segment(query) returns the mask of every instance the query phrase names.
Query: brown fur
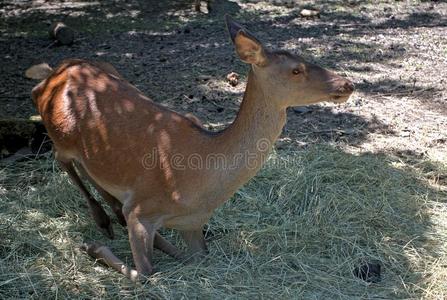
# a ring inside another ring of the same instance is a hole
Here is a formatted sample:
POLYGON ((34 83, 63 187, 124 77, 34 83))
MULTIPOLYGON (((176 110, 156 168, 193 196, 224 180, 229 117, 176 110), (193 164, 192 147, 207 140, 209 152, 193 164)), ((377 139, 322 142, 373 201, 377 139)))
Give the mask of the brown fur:
MULTIPOLYGON (((152 247, 156 247, 175 257, 181 257, 177 249, 158 235, 157 230, 161 227, 173 228, 180 231, 190 249, 191 254, 206 254, 206 246, 201 229, 209 219, 215 209, 229 198, 260 169, 286 121, 286 108, 291 105, 300 105, 328 100, 336 96, 339 102, 347 100, 353 89, 351 82, 331 72, 307 63, 299 57, 289 54, 270 52, 234 21, 226 20, 239 56, 252 66, 240 111, 233 125, 218 133, 211 133, 202 128, 199 120, 194 117, 185 117, 153 102, 120 76, 112 66, 83 60, 66 60, 45 80, 33 89, 32 95, 54 145, 57 160, 63 165, 78 165, 90 180, 104 192, 103 196, 115 199, 107 202, 119 207, 122 203, 122 213, 128 225, 130 244, 138 273, 148 274, 152 272, 152 247), (228 165, 194 167, 185 160, 194 157, 201 160, 204 165, 209 158, 216 157, 223 158, 228 165), (184 158, 182 167, 173 163, 176 157, 184 158), (298 68, 300 72, 297 76, 293 71, 298 68)), ((88 201, 96 223, 107 232, 110 224, 94 202, 88 201)), ((119 217, 119 209, 114 209, 119 217)))

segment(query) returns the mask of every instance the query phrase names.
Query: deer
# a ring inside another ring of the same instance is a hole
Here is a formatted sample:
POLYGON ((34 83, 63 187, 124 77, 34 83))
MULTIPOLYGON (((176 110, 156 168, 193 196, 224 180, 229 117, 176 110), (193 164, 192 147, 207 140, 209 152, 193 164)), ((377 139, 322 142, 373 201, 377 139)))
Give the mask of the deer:
POLYGON ((121 225, 127 227, 131 251, 136 270, 125 265, 107 246, 96 243, 85 243, 82 247, 88 254, 135 281, 154 274, 152 259, 155 248, 177 259, 184 260, 191 257, 199 259, 209 253, 202 229, 218 207, 233 196, 237 190, 255 176, 267 159, 286 122, 286 109, 291 106, 301 106, 326 101, 337 103, 346 102, 355 89, 351 81, 333 72, 306 61, 301 57, 288 51, 268 49, 250 32, 226 14, 226 27, 238 57, 250 67, 245 92, 235 120, 222 131, 210 131, 203 127, 199 119, 191 115, 185 116, 154 102, 123 78, 113 66, 107 63, 76 59, 65 60, 55 69, 47 67, 38 75, 42 80, 32 91, 32 98, 52 141, 55 159, 87 200, 90 213, 99 229, 110 238, 114 236, 110 217, 84 184, 83 178, 91 184, 111 207, 121 225), (185 242, 188 251, 180 251, 158 232, 162 227, 177 230, 185 242), (218 157, 225 163, 211 166, 205 163, 209 157, 218 157))

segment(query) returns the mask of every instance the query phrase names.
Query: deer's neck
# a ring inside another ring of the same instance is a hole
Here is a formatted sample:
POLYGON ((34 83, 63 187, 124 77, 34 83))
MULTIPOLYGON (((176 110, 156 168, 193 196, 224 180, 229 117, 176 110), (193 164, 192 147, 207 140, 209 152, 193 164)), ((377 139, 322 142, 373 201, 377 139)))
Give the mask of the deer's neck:
POLYGON ((279 108, 271 97, 268 89, 263 89, 263 87, 254 73, 250 70, 246 89, 240 110, 234 122, 216 137, 217 142, 215 150, 217 152, 225 151, 223 153, 226 158, 226 164, 220 175, 222 180, 227 183, 238 187, 243 184, 256 174, 266 160, 276 140, 279 136, 286 121, 286 112, 285 108, 279 108))

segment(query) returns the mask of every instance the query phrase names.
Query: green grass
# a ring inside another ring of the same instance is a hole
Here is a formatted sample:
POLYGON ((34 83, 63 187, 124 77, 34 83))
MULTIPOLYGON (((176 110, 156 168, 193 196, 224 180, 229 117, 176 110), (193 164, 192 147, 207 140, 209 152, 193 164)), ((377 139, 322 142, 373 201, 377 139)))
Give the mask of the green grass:
MULTIPOLYGON (((228 202, 216 212, 209 225, 217 239, 209 243, 210 254, 203 262, 185 265, 156 251, 155 262, 158 272, 145 283, 135 285, 118 273, 97 263, 77 249, 83 240, 98 240, 108 245, 121 258, 131 263, 131 256, 126 230, 115 225, 116 240, 109 241, 97 231, 82 197, 55 166, 51 158, 25 162, 2 168, 0 174, 0 298, 183 298, 299 298, 303 299, 394 298, 444 298, 447 294, 447 224, 445 187, 430 184, 433 174, 445 174, 445 166, 437 166, 427 160, 414 163, 383 155, 364 154, 354 155, 329 147, 316 146, 305 150, 273 154, 266 167, 228 202), (354 267, 365 261, 379 261, 383 267, 382 282, 373 284, 367 283, 353 276, 354 267)), ((180 241, 174 232, 164 231, 166 237, 178 245, 180 241)))

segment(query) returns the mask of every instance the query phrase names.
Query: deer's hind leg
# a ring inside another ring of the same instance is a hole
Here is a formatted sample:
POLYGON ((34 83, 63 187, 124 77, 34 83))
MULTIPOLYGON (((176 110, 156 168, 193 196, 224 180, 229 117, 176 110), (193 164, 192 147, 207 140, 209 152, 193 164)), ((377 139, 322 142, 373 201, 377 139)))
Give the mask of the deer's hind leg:
POLYGON ((123 226, 126 226, 126 221, 123 215, 122 210, 122 203, 112 195, 105 190, 90 177, 84 168, 80 163, 75 163, 76 168, 78 169, 82 176, 88 180, 95 188, 102 197, 108 204, 111 207, 117 218, 119 223, 123 226))
POLYGON ((109 217, 102 207, 100 203, 94 198, 85 186, 82 181, 73 165, 73 161, 65 161, 59 158, 56 151, 56 158, 60 165, 63 170, 67 172, 71 180, 79 189, 87 201, 90 213, 99 228, 105 235, 113 240, 114 236, 112 225, 109 217))
MULTIPOLYGON (((84 177, 97 189, 99 193, 110 206, 116 215, 119 223, 123 226, 126 226, 126 220, 123 214, 122 206, 121 202, 112 195, 106 191, 93 180, 82 166, 80 163, 74 162, 74 164, 81 174, 84 177)), ((183 256, 179 250, 168 241, 161 236, 158 232, 155 232, 154 239, 154 247, 169 255, 174 258, 181 259, 183 256)), ((91 198, 86 199, 92 199, 97 203, 93 203, 89 200, 89 208, 92 203, 93 208, 95 208, 90 211, 97 214, 94 217, 95 221, 101 229, 103 231, 102 227, 104 222, 104 215, 108 217, 105 212, 100 205, 88 192, 82 182, 81 183, 83 187, 79 187, 83 193, 83 195, 86 191, 91 198), (101 226, 96 222, 98 218, 101 220, 101 226), (98 205, 101 208, 102 212, 98 209, 98 205)), ((67 166, 64 165, 64 169, 71 173, 71 168, 75 173, 77 175, 73 167, 67 166), (66 167, 70 170, 65 169, 66 167)), ((77 185, 78 180, 74 183, 77 185)))
MULTIPOLYGON (((150 275, 150 273, 142 274, 145 273, 141 271, 139 272, 128 267, 124 262, 114 255, 114 253, 107 247, 94 242, 95 243, 85 243, 81 246, 81 250, 85 251, 92 257, 104 263, 110 267, 123 274, 127 277, 133 281, 137 281, 139 279, 143 279, 145 278, 138 275, 150 275)), ((155 233, 154 244, 156 243, 158 233, 155 233)), ((175 249, 176 253, 179 251, 175 249)), ((171 247, 175 247, 169 244, 171 247)), ((141 266, 139 269, 142 270, 141 266)))
POLYGON ((90 256, 112 268, 121 273, 133 281, 137 281, 139 279, 138 272, 128 267, 124 262, 114 255, 114 253, 107 247, 103 245, 93 242, 95 243, 85 243, 81 246, 81 250, 87 252, 90 256))

